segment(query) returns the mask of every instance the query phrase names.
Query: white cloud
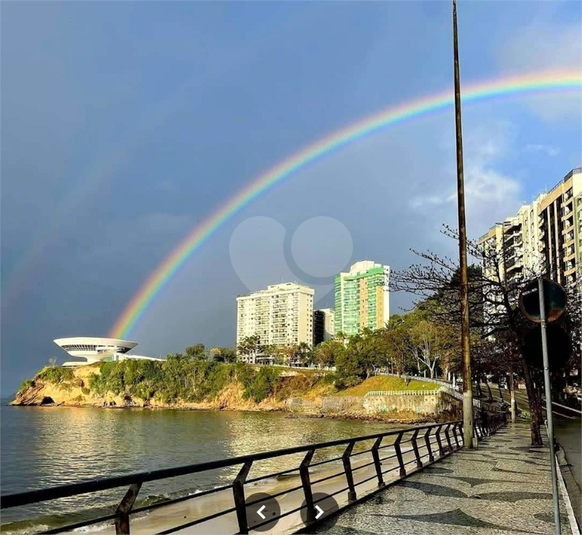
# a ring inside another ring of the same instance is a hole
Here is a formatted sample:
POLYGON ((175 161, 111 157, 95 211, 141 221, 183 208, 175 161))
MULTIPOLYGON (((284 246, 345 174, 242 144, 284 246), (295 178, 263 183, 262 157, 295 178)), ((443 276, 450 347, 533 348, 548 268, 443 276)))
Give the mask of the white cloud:
MULTIPOLYGON (((465 186, 465 201, 469 231, 475 230, 474 235, 478 235, 496 221, 506 217, 518 209, 522 187, 519 181, 499 169, 505 157, 514 151, 517 134, 515 124, 503 121, 497 121, 492 123, 484 124, 468 132, 465 137, 465 166, 464 170, 465 186)), ((418 209, 429 209, 436 219, 456 225, 456 207, 457 193, 455 187, 443 192, 430 192, 412 199, 411 206, 418 209)), ((443 173, 454 176, 457 170, 453 167, 447 166, 443 173)), ((449 145, 448 150, 453 150, 449 145)))
POLYGON ((524 147, 525 152, 541 152, 546 154, 552 157, 557 156, 560 152, 560 150, 554 146, 542 144, 529 144, 524 147))

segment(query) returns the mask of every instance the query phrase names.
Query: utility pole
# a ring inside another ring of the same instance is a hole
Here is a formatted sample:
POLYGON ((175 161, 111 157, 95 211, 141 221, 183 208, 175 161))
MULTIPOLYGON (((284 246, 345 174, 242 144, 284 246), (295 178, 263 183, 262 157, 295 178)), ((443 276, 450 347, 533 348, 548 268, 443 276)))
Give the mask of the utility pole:
POLYGON ((459 66, 457 19, 456 0, 453 0, 453 23, 454 69, 456 142, 457 174, 458 211, 459 239, 460 277, 461 286, 460 293, 462 360, 463 390, 463 422, 464 444, 469 449, 477 446, 473 436, 473 401, 470 346, 468 291, 467 246, 464 187, 463 155, 462 138, 460 77, 459 66))
POLYGON ((544 283, 541 277, 538 280, 538 287, 539 299, 541 331, 545 392, 547 419, 547 427, 549 444, 552 486, 554 513, 554 519, 555 535, 561 535, 561 523, 559 507, 559 500, 554 442, 553 420, 551 386, 549 370, 549 363, 547 341, 547 326, 546 303, 544 293, 544 283))

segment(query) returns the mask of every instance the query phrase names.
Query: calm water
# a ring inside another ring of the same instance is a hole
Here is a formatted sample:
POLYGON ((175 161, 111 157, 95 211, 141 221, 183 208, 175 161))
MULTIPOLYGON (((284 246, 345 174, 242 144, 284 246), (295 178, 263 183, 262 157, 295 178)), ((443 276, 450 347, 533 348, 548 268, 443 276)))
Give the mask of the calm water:
MULTIPOLYGON (((290 416, 284 413, 255 413, 196 411, 106 410, 94 408, 46 408, 1 406, 1 494, 19 492, 89 479, 196 463, 268 450, 373 433, 387 430, 388 424, 290 416)), ((120 499, 126 489, 114 493, 63 499, 25 508, 2 511, 2 528, 11 532, 26 530, 31 524, 53 526, 61 523, 63 514, 76 510, 75 520, 83 518, 89 508, 101 509, 103 505, 120 499)), ((237 470, 233 469, 146 484, 140 493, 141 500, 155 501, 172 495, 195 492, 231 481, 237 470)), ((250 476, 286 468, 280 461, 270 460, 256 464, 250 476)), ((284 461, 288 463, 297 462, 297 458, 284 461)))

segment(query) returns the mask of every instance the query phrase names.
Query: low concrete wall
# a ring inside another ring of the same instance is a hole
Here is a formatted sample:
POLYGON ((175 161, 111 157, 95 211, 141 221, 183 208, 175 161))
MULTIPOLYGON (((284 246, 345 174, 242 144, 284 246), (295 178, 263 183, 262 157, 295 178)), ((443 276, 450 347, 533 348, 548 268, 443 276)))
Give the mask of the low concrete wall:
POLYGON ((436 416, 445 413, 449 414, 454 413, 459 409, 460 404, 456 399, 444 392, 438 391, 421 393, 421 392, 406 391, 401 393, 391 392, 387 392, 383 394, 377 393, 364 396, 364 408, 368 414, 402 413, 413 413, 420 417, 436 416))
POLYGON ((459 413, 462 404, 456 399, 440 389, 435 391, 421 392, 417 391, 371 392, 364 397, 348 396, 327 396, 314 400, 307 400, 300 398, 291 398, 286 401, 287 408, 292 411, 312 413, 362 415, 368 416, 379 415, 391 416, 401 414, 414 415, 419 418, 434 417, 445 414, 452 415, 459 413))

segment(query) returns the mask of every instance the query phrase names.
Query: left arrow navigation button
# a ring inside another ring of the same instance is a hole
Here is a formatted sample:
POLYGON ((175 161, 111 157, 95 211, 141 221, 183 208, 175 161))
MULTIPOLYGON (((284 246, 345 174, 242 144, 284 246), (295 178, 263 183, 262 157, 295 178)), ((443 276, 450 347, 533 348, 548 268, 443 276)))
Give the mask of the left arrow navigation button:
POLYGON ((257 493, 249 496, 246 500, 246 505, 247 519, 249 530, 260 532, 272 530, 278 521, 281 513, 280 507, 276 499, 266 493, 257 493))

